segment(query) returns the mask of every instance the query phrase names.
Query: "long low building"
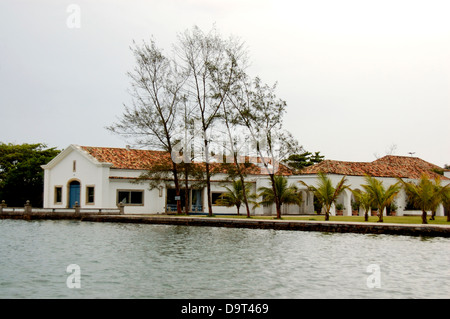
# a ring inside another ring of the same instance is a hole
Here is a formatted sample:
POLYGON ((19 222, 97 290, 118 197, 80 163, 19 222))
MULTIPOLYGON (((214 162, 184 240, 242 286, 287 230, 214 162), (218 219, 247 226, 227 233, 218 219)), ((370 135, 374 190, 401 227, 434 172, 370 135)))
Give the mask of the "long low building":
MULTIPOLYGON (((184 181, 180 181, 181 192, 180 197, 176 197, 174 183, 170 178, 162 181, 157 187, 149 187, 149 181, 139 178, 153 165, 170 160, 170 156, 166 152, 125 148, 94 147, 74 145, 70 145, 51 161, 42 167, 44 171, 44 208, 62 208, 73 207, 77 204, 83 208, 114 208, 121 203, 125 206, 125 214, 159 214, 176 210, 177 200, 180 200, 184 210, 186 192, 184 181)), ((329 175, 336 182, 346 175, 352 189, 361 188, 366 173, 381 179, 387 185, 397 182, 397 176, 409 180, 417 180, 425 172, 432 178, 439 176, 444 185, 450 182, 450 172, 446 171, 443 176, 439 174, 444 169, 415 157, 387 156, 370 163, 333 161, 327 160, 298 172, 293 171, 281 164, 279 171, 288 178, 288 183, 295 185, 302 191, 302 205, 282 205, 282 214, 314 214, 314 196, 299 181, 303 181, 309 185, 314 185, 317 180, 317 173, 321 171, 329 175)), ((219 199, 231 183, 226 172, 217 170, 211 179, 211 196, 214 214, 237 214, 236 208, 221 206, 219 199)), ((189 211, 195 213, 207 212, 206 186, 194 178, 188 178, 188 199, 189 211)), ((250 191, 254 193, 262 186, 269 187, 271 182, 261 163, 247 164, 246 179, 250 186, 250 191)), ((343 206, 343 215, 351 215, 354 210, 354 199, 350 191, 346 190, 337 201, 337 206, 343 206)), ((421 213, 409 209, 406 197, 403 193, 397 197, 398 215, 421 213)), ((257 215, 268 215, 275 214, 275 205, 252 207, 251 213, 257 215)), ((444 215, 444 210, 441 206, 436 215, 444 215)), ((337 214, 334 206, 331 214, 337 214)), ((241 208, 241 214, 246 210, 241 208)))
MULTIPOLYGON (((372 162, 353 162, 329 160, 325 160, 318 164, 308 167, 301 171, 301 175, 292 176, 303 180, 310 179, 313 184, 319 172, 324 172, 336 183, 345 175, 352 190, 358 189, 363 190, 362 185, 366 184, 365 177, 367 175, 380 179, 386 188, 398 182, 398 178, 408 181, 416 182, 425 174, 431 179, 440 178, 442 185, 450 184, 450 171, 416 157, 387 155, 372 162)), ((403 189, 395 199, 396 214, 400 216, 407 214, 410 215, 420 215, 421 211, 414 210, 403 189)), ((349 189, 346 189, 336 202, 343 207, 343 215, 351 216, 353 211, 357 208, 354 205, 355 201, 354 197, 349 189)), ((444 216, 445 212, 441 204, 436 211, 437 216, 444 216)), ((334 215, 336 211, 336 207, 332 207, 332 214, 334 215)), ((358 214, 362 213, 358 209, 358 214)), ((385 211, 385 215, 389 212, 385 211)))

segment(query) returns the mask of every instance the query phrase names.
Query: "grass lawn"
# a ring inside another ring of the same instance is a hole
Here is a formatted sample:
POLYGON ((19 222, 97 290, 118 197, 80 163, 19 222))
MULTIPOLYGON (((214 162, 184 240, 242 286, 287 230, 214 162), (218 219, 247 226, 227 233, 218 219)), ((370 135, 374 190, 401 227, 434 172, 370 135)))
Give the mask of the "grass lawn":
MULTIPOLYGON (((422 224, 421 216, 384 216, 383 219, 385 223, 415 224, 422 224)), ((313 215, 309 216, 282 216, 282 220, 305 220, 320 221, 324 221, 325 217, 324 215, 313 215)), ((355 222, 364 222, 364 216, 330 216, 330 221, 355 222)), ((427 217, 429 225, 436 224, 449 225, 450 227, 450 222, 447 222, 447 216, 436 216, 434 220, 429 220, 430 216, 427 217)), ((238 216, 237 215, 217 216, 215 217, 238 218, 246 218, 246 214, 238 216)), ((274 219, 274 216, 252 216, 251 219, 274 219)), ((376 216, 369 216, 369 222, 378 222, 378 217, 376 216)))

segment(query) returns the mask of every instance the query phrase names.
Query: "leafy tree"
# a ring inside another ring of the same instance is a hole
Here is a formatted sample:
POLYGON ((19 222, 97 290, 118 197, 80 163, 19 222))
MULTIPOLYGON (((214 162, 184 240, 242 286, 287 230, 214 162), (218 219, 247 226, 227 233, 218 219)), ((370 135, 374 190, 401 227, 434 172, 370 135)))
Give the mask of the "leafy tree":
MULTIPOLYGON (((246 192, 246 198, 248 202, 253 204, 257 206, 256 198, 256 194, 250 194, 250 190, 248 187, 244 188, 242 183, 240 179, 232 182, 231 188, 227 186, 225 187, 228 192, 223 193, 222 197, 216 201, 220 204, 229 207, 236 206, 238 216, 240 208, 244 201, 244 192, 246 192)), ((247 212, 248 219, 250 216, 249 212, 247 212)))
POLYGON ((310 152, 302 152, 304 153, 290 155, 285 161, 286 164, 290 167, 294 169, 300 170, 306 167, 322 162, 324 158, 324 156, 320 155, 320 152, 315 152, 314 154, 310 152))
POLYGON ((400 191, 400 186, 398 183, 391 185, 386 189, 383 184, 383 182, 378 179, 374 178, 370 176, 366 175, 365 180, 367 184, 363 185, 362 186, 369 195, 371 199, 373 205, 378 208, 378 214, 379 218, 378 222, 383 222, 383 215, 384 209, 392 203, 394 199, 400 191))
POLYGON ((271 205, 276 202, 276 199, 278 196, 280 205, 284 204, 295 204, 300 205, 302 201, 302 197, 300 192, 298 188, 294 185, 288 185, 288 181, 286 177, 279 175, 274 175, 274 187, 260 187, 258 190, 260 192, 259 196, 262 196, 262 200, 260 204, 267 205, 271 205), (276 193, 272 190, 274 188, 276 189, 276 193))
POLYGON ((43 203, 43 171, 41 166, 46 164, 61 152, 55 148, 49 148, 44 144, 40 143, 34 144, 26 144, 17 145, 0 143, 0 200, 4 200, 10 206, 23 206, 26 201, 30 200, 31 204, 36 207, 42 207, 43 203))
POLYGON ((350 186, 344 184, 348 181, 345 175, 342 179, 334 187, 331 180, 324 172, 318 172, 318 181, 317 186, 308 185, 304 182, 300 180, 300 183, 308 187, 314 194, 325 210, 325 220, 328 221, 332 204, 334 203, 342 192, 350 186))

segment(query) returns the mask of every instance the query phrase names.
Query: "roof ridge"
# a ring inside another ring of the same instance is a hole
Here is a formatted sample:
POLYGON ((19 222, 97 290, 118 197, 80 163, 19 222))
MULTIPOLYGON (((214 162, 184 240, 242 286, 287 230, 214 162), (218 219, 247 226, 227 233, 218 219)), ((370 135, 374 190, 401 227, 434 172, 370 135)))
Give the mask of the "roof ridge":
POLYGON ((79 146, 79 147, 84 150, 91 149, 113 150, 128 151, 146 152, 150 152, 169 153, 168 151, 163 150, 159 150, 141 149, 132 148, 120 147, 107 147, 89 146, 79 146))
MULTIPOLYGON (((424 172, 432 177, 438 175, 434 170, 440 167, 417 157, 400 156, 392 155, 386 155, 384 157, 371 162, 356 162, 332 160, 324 160, 323 162, 304 168, 299 174, 316 174, 320 171, 330 174, 357 176, 363 176, 367 174, 378 177, 396 177, 411 178, 415 179, 420 177, 424 172)), ((448 178, 441 176, 441 178, 448 178)))
POLYGON ((347 163, 373 163, 371 162, 367 162, 363 161, 365 162, 357 161, 350 161, 336 160, 326 159, 321 162, 317 164, 319 164, 326 161, 336 162, 347 163))

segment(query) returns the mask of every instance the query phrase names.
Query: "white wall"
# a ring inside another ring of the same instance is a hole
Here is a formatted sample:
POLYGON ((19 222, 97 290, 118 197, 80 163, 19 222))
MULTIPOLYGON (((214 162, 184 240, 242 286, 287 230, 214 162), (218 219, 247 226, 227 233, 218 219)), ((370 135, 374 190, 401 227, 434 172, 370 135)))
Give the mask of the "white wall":
MULTIPOLYGON (((232 187, 231 183, 227 183, 223 181, 224 180, 219 178, 225 176, 217 176, 216 179, 211 182, 211 193, 215 192, 222 193, 227 191, 223 186, 232 187)), ((231 214, 229 215, 237 214, 237 210, 236 206, 230 207, 214 205, 212 207, 213 214, 231 214)), ((246 179, 250 188, 250 193, 256 193, 256 182, 252 182, 252 177, 246 179)), ((204 194, 203 199, 203 211, 207 213, 208 211, 208 204, 206 194, 206 186, 203 193, 204 194)), ((247 213, 246 208, 244 203, 242 203, 239 213, 242 215, 246 215, 247 213)), ((251 203, 249 206, 251 215, 255 213, 255 209, 253 209, 253 205, 251 203)))
MULTIPOLYGON (((292 205, 282 204, 281 209, 281 215, 304 214, 314 214, 314 209, 313 202, 314 198, 311 192, 308 191, 306 187, 299 183, 300 179, 308 181, 308 183, 312 181, 315 177, 305 176, 302 177, 298 176, 288 176, 288 186, 293 185, 297 186, 302 193, 302 205, 292 205)), ((276 208, 275 204, 268 206, 261 206, 255 209, 255 215, 276 215, 276 208)), ((263 187, 271 187, 271 182, 269 176, 261 176, 256 179, 256 189, 263 187)), ((259 198, 258 201, 262 201, 262 198, 259 198)))
POLYGON ((80 206, 87 208, 109 208, 113 206, 106 206, 107 194, 105 186, 108 184, 109 168, 107 167, 95 164, 77 151, 65 152, 69 153, 56 164, 51 168, 46 168, 44 171, 45 182, 44 183, 44 207, 49 208, 64 208, 69 206, 69 184, 72 180, 80 182, 80 206), (93 186, 95 190, 95 195, 94 204, 86 204, 86 186, 93 186), (62 203, 55 203, 55 187, 62 187, 62 203), (74 160, 75 162, 75 171, 74 168, 74 160))
POLYGON ((125 214, 157 214, 164 213, 165 199, 166 194, 165 191, 161 192, 161 197, 159 189, 150 190, 148 183, 138 183, 140 184, 133 183, 129 180, 119 179, 110 179, 108 189, 108 201, 107 203, 108 207, 117 207, 117 195, 119 190, 134 190, 143 191, 144 195, 143 200, 143 205, 136 205, 126 204, 124 208, 125 214))
MULTIPOLYGON (((343 216, 352 216, 352 209, 351 204, 353 195, 350 189, 346 189, 339 197, 335 203, 341 203, 344 205, 344 209, 343 216)), ((346 176, 347 180, 346 184, 349 185, 352 190, 359 189, 363 191, 365 189, 360 185, 366 184, 365 180, 363 176, 346 176)), ((289 178, 292 180, 301 180, 307 184, 313 186, 318 186, 317 184, 318 180, 316 175, 304 175, 302 176, 293 176, 289 178)), ((403 209, 405 206, 405 196, 404 192, 400 192, 395 201, 399 207, 397 211, 398 216, 403 214, 403 209)), ((383 184, 386 188, 398 182, 396 178, 385 178, 377 178, 382 180, 383 184)), ((343 176, 334 174, 330 174, 328 176, 331 180, 334 187, 341 180, 343 176)), ((333 204, 330 213, 332 215, 336 215, 336 208, 333 204)), ((360 211, 360 214, 364 213, 360 211)))

